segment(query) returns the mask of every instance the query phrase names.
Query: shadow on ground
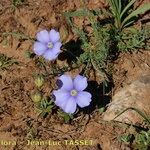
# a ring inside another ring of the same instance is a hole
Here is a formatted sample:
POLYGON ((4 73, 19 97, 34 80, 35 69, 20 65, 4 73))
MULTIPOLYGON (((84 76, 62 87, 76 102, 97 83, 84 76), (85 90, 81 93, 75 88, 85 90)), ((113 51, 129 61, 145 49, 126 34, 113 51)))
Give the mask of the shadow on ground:
POLYGON ((113 84, 108 82, 106 87, 106 83, 102 82, 100 85, 95 81, 89 81, 88 84, 88 86, 86 90, 87 91, 91 93, 92 93, 92 100, 90 106, 86 107, 82 109, 84 113, 89 114, 90 114, 97 108, 105 107, 109 102, 110 104, 111 96, 107 95, 107 93, 111 92, 111 90, 113 86, 113 84))

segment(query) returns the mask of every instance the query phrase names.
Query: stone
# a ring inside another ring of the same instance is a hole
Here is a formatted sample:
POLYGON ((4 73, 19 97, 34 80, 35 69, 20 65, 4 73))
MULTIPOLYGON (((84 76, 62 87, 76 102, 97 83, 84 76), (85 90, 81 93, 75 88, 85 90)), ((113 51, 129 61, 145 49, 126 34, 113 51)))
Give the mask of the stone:
POLYGON ((120 115, 118 116, 118 115, 126 109, 129 108, 135 108, 140 111, 144 113, 148 116, 150 117, 150 74, 145 74, 140 77, 135 81, 123 88, 114 95, 112 99, 112 102, 109 104, 107 109, 103 116, 103 119, 107 121, 113 120, 113 119, 120 122, 134 124, 134 125, 141 124, 142 124, 144 119, 139 115, 136 111, 129 109, 120 115), (114 117, 116 117, 117 115, 117 118, 114 117))

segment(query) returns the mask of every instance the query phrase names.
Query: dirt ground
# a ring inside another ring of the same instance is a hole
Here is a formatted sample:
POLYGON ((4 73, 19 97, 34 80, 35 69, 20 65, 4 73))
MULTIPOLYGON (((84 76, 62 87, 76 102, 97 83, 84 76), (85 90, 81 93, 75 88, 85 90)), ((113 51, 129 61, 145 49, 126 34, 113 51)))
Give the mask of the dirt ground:
MULTIPOLYGON (((6 70, 0 70, 0 150, 70 150, 68 149, 77 150, 128 150, 132 149, 130 144, 125 144, 118 139, 122 135, 135 132, 134 128, 120 123, 110 122, 106 122, 102 120, 102 116, 98 109, 93 110, 91 113, 82 113, 74 118, 72 122, 68 124, 63 122, 62 119, 57 116, 57 114, 49 115, 45 118, 40 118, 34 108, 34 104, 30 97, 31 93, 35 90, 33 73, 41 73, 43 70, 37 66, 36 61, 25 57, 25 51, 32 51, 33 41, 26 39, 20 39, 16 36, 9 35, 4 38, 1 33, 7 32, 15 32, 22 33, 28 37, 35 38, 36 33, 42 29, 49 29, 54 27, 55 29, 59 30, 63 27, 67 28, 69 33, 65 38, 65 42, 76 38, 69 29, 62 14, 63 12, 75 10, 81 7, 81 3, 80 0, 24 0, 23 4, 16 7, 16 8, 12 6, 11 0, 0 0, 0 54, 1 53, 5 54, 9 57, 11 57, 19 63, 13 65, 6 70), (51 142, 56 142, 49 145, 44 144, 42 145, 35 145, 37 144, 28 145, 28 140, 43 141, 49 140, 51 142), (82 144, 73 144, 69 142, 75 140, 82 141, 82 144), (58 145, 57 141, 61 141, 61 145, 58 145), (67 144, 66 140, 69 141, 67 144)), ((150 53, 147 51, 140 51, 132 54, 126 53, 122 53, 114 63, 114 74, 113 78, 114 82, 114 87, 112 90, 112 95, 121 88, 135 80, 144 70, 150 71, 150 53)), ((104 0, 89 0, 88 7, 91 9, 95 8, 108 7, 104 0)), ((51 93, 53 86, 53 81, 49 78, 45 84, 43 89, 46 94, 51 93)), ((96 92, 100 95, 102 89, 97 87, 96 92)), ((58 64, 62 64, 64 62, 59 60, 58 64)), ((78 72, 78 69, 72 72, 78 72)), ((82 25, 82 20, 80 22, 82 25)))

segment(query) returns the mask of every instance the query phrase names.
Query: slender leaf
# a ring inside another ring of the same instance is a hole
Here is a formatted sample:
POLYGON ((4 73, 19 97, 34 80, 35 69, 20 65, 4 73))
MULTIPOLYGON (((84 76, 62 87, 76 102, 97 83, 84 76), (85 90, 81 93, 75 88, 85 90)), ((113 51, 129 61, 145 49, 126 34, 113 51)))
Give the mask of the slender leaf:
POLYGON ((109 0, 109 2, 111 6, 112 11, 115 17, 117 16, 117 11, 116 2, 115 4, 114 0, 109 0))
POLYGON ((144 13, 149 10, 150 10, 150 3, 149 3, 147 4, 146 4, 142 6, 134 11, 128 16, 127 16, 123 22, 122 23, 122 27, 126 26, 125 25, 131 18, 143 13, 144 13))
MULTIPOLYGON (((122 5, 121 0, 119 0, 119 14, 121 14, 122 5)), ((121 16, 120 15, 120 17, 121 17, 121 16)))
POLYGON ((130 7, 134 4, 136 0, 132 0, 123 10, 121 13, 120 18, 122 18, 122 17, 130 7))
POLYGON ((113 0, 115 5, 116 10, 118 11, 119 6, 118 1, 119 0, 113 0))
POLYGON ((135 20, 131 20, 133 21, 130 21, 123 26, 126 27, 133 23, 135 20))

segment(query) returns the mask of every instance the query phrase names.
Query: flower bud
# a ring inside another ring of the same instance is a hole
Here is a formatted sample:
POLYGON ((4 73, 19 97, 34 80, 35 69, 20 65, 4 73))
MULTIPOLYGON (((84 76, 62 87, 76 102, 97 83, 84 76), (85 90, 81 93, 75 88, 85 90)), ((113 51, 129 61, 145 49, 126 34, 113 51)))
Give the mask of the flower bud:
POLYGON ((36 103, 41 101, 42 97, 40 93, 35 93, 35 94, 31 96, 31 99, 34 100, 32 101, 36 103))
POLYGON ((44 81, 43 77, 39 76, 35 79, 35 85, 39 88, 43 86, 44 81))

